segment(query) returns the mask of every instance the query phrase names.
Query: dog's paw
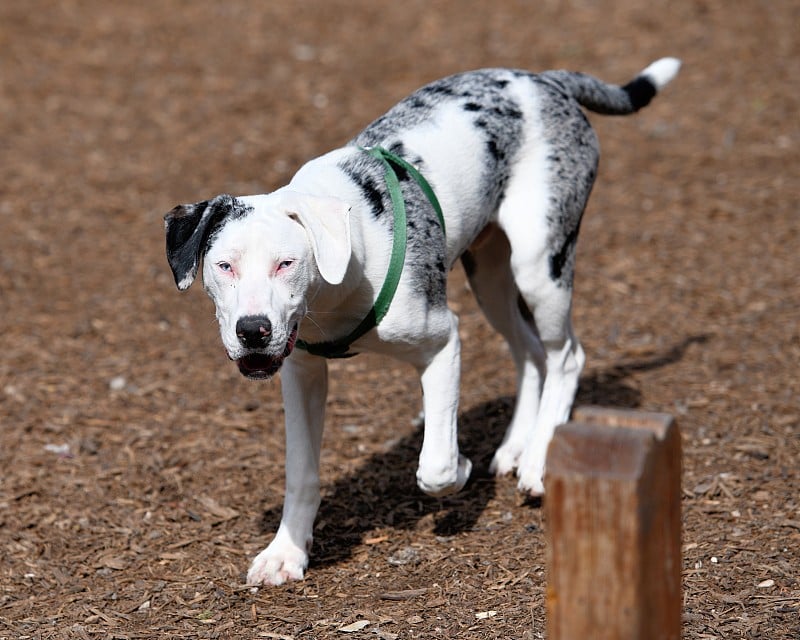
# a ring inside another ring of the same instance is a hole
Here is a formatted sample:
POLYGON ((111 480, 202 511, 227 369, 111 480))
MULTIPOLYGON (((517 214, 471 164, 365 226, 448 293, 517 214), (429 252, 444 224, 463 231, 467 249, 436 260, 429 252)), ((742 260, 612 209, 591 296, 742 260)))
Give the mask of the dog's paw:
POLYGON ((498 477, 512 473, 518 466, 521 453, 517 448, 506 445, 503 445, 496 451, 489 468, 490 472, 498 477))
POLYGON ((543 478, 544 478, 547 447, 547 443, 535 442, 531 446, 527 447, 520 458, 517 470, 518 484, 518 489, 532 496, 542 496, 545 492, 543 478))
POLYGON ((277 538, 254 558, 247 575, 247 584, 255 586, 266 585, 280 585, 292 580, 303 580, 304 572, 308 565, 308 553, 287 540, 277 538))
POLYGON ((518 490, 534 497, 543 496, 545 492, 543 478, 543 473, 539 472, 534 473, 518 473, 518 490))
POLYGON ((532 496, 541 496, 545 493, 543 480, 545 468, 544 456, 536 456, 536 459, 532 459, 532 456, 523 455, 521 459, 517 472, 518 480, 518 489, 532 496))
POLYGON ((471 461, 464 456, 459 454, 457 466, 455 470, 450 469, 434 472, 432 472, 428 469, 424 469, 422 465, 417 469, 417 483, 420 489, 425 493, 433 497, 441 497, 455 493, 461 490, 469 479, 472 467, 471 461))

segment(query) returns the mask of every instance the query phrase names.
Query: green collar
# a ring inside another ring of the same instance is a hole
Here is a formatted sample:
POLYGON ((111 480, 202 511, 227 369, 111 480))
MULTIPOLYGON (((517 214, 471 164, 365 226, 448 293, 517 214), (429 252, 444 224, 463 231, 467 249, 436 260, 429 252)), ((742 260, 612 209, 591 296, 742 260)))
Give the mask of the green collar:
POLYGON ((405 206, 395 166, 405 171, 415 180, 433 207, 444 232, 445 224, 440 204, 430 184, 418 170, 402 158, 381 147, 364 147, 360 149, 380 160, 385 168, 385 181, 393 207, 394 221, 394 236, 388 271, 382 287, 372 308, 356 328, 346 337, 336 340, 311 344, 298 340, 295 345, 311 354, 329 358, 341 358, 353 356, 349 351, 352 343, 378 325, 388 311, 400 280, 405 260, 407 237, 407 224, 405 206))

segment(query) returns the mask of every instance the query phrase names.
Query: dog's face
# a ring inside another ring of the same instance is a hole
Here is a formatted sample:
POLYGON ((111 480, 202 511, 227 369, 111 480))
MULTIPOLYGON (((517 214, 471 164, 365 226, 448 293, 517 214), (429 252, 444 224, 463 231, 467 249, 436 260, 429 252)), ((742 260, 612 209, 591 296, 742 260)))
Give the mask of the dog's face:
POLYGON ((341 283, 347 271, 350 255, 349 208, 342 201, 281 190, 272 194, 234 198, 226 195, 192 205, 180 205, 165 216, 167 255, 178 289, 185 290, 194 280, 202 259, 204 287, 215 304, 223 344, 229 357, 236 362, 242 374, 253 379, 269 378, 276 373, 295 345, 299 325, 306 313, 309 298, 325 282, 335 285, 341 283))

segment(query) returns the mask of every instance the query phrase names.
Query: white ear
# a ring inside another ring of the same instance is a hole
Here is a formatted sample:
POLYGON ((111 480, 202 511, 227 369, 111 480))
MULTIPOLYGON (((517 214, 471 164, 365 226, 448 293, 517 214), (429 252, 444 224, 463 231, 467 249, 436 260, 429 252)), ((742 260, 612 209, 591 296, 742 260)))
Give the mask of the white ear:
POLYGON ((351 245, 349 216, 350 206, 336 198, 309 195, 286 190, 283 194, 283 205, 288 214, 296 219, 305 229, 308 234, 318 269, 324 280, 332 284, 340 284, 346 273, 351 254, 351 245))

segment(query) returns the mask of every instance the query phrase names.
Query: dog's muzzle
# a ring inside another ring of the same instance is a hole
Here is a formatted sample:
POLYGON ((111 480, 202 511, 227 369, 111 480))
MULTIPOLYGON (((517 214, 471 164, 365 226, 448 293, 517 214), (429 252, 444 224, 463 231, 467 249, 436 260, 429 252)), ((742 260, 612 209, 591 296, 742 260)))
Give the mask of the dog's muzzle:
MULTIPOLYGON (((297 325, 295 325, 290 334, 283 352, 277 355, 273 354, 254 352, 249 353, 235 360, 242 375, 251 379, 267 379, 272 377, 281 367, 285 358, 291 354, 295 346, 297 339, 297 325)), ((245 346, 250 346, 255 344, 256 338, 251 336, 250 345, 240 335, 240 339, 245 346)), ((237 322, 237 334, 238 336, 239 325, 237 322)))

